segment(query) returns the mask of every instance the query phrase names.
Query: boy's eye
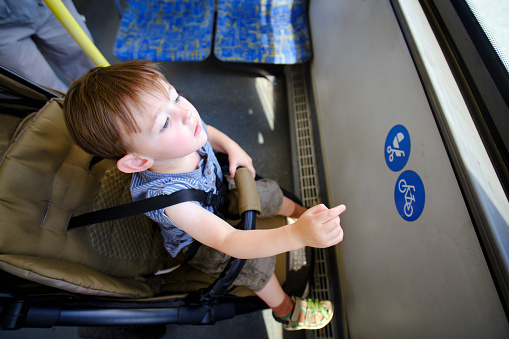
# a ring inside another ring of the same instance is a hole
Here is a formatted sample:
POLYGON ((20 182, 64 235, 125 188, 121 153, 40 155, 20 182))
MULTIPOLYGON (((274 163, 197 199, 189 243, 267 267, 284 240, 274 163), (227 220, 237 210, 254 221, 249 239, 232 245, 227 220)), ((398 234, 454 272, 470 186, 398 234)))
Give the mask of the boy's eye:
POLYGON ((161 132, 165 131, 168 127, 169 125, 169 117, 167 117, 165 122, 161 129, 161 132))
POLYGON ((180 102, 180 96, 178 93, 177 96, 174 102, 176 104, 180 102))

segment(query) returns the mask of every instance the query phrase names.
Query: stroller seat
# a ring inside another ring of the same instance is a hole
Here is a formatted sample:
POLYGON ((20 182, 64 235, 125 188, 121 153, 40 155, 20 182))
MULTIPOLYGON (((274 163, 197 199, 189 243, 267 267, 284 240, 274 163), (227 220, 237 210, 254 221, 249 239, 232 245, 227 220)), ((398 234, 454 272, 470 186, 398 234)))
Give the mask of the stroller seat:
POLYGON ((42 279, 59 279, 61 287, 72 292, 79 291, 86 294, 138 297, 152 296, 156 291, 144 282, 127 280, 127 278, 152 273, 163 267, 165 255, 160 239, 160 234, 146 218, 140 215, 120 223, 98 224, 90 227, 67 231, 67 224, 72 215, 88 212, 92 206, 99 208, 117 199, 117 204, 130 199, 128 177, 113 173, 114 162, 105 160, 91 166, 92 157, 71 142, 64 123, 61 101, 53 99, 37 113, 31 114, 21 121, 6 151, 2 156, 0 168, 1 220, 0 235, 0 266, 3 270, 16 275, 28 275, 42 279), (82 267, 84 280, 72 281, 82 267), (111 188, 116 184, 126 188, 112 194, 111 188), (46 266, 57 276, 48 277, 46 266), (113 282, 106 275, 124 279, 113 282), (98 288, 103 284, 110 286, 109 290, 98 288), (62 261, 57 266, 53 260, 62 261))
MULTIPOLYGON (((158 226, 145 216, 139 215, 68 230, 68 223, 72 216, 129 202, 131 198, 129 189, 130 175, 118 171, 113 161, 95 159, 72 142, 64 124, 61 98, 52 98, 39 110, 26 116, 18 111, 0 112, 0 216, 0 278, 2 282, 0 293, 0 329, 10 329, 24 327, 48 327, 60 325, 88 326, 169 323, 209 323, 241 313, 264 308, 264 304, 246 288, 237 288, 214 300, 209 300, 205 306, 197 291, 207 287, 217 279, 185 265, 170 273, 153 276, 156 271, 175 266, 177 262, 165 252, 158 226), (104 317, 101 312, 113 309, 117 312, 115 317, 104 317), (136 311, 144 311, 145 317, 141 319, 136 311)), ((284 283, 287 268, 286 255, 280 255, 277 266, 281 269, 277 277, 284 283)), ((284 218, 274 218, 265 222, 271 227, 284 225, 284 218)), ((6 85, 3 74, 0 78, 0 88, 6 85)))

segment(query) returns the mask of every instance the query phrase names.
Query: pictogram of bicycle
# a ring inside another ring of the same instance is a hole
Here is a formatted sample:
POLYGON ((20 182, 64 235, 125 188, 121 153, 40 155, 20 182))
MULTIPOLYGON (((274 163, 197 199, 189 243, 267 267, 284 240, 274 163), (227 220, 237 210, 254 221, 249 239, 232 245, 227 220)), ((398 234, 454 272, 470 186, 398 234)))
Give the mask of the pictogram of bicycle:
POLYGON ((415 197, 413 193, 411 192, 415 192, 415 186, 409 185, 407 185, 406 181, 402 178, 398 183, 398 188, 400 192, 404 194, 405 202, 404 208, 404 212, 407 217, 411 217, 413 213, 413 208, 412 203, 415 202, 415 197))

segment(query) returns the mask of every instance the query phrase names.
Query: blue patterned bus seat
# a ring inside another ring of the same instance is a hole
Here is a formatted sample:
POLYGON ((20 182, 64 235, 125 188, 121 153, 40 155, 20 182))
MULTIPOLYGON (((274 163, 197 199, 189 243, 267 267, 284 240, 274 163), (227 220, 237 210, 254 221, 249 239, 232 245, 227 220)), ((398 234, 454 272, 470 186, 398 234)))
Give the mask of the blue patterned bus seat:
POLYGON ((214 0, 143 0, 139 1, 128 0, 119 27, 113 53, 121 60, 127 60, 146 59, 156 61, 201 61, 207 58, 211 52, 213 23, 214 17, 214 0))
POLYGON ((281 64, 293 64, 306 62, 311 56, 311 46, 308 28, 307 9, 307 0, 218 0, 217 26, 216 28, 214 53, 217 58, 222 61, 281 64))

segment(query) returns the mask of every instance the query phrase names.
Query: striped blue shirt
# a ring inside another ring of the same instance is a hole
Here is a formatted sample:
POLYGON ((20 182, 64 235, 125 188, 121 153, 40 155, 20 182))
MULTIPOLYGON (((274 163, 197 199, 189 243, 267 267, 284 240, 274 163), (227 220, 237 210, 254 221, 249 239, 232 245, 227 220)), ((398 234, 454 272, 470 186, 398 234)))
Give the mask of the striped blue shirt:
MULTIPOLYGON (((222 180, 222 172, 220 166, 209 142, 208 142, 198 151, 202 159, 199 163, 199 168, 191 172, 176 174, 172 174, 158 173, 147 170, 134 174, 132 178, 131 187, 131 192, 133 200, 135 201, 160 195, 168 195, 180 190, 192 188, 202 190, 207 192, 212 191, 217 192, 215 180, 222 180)), ((174 257, 179 253, 181 249, 194 241, 194 239, 178 227, 164 212, 165 208, 144 213, 159 224, 164 241, 164 245, 167 251, 174 257)), ((211 212, 213 212, 213 208, 202 204, 198 202, 194 202, 211 212)))

